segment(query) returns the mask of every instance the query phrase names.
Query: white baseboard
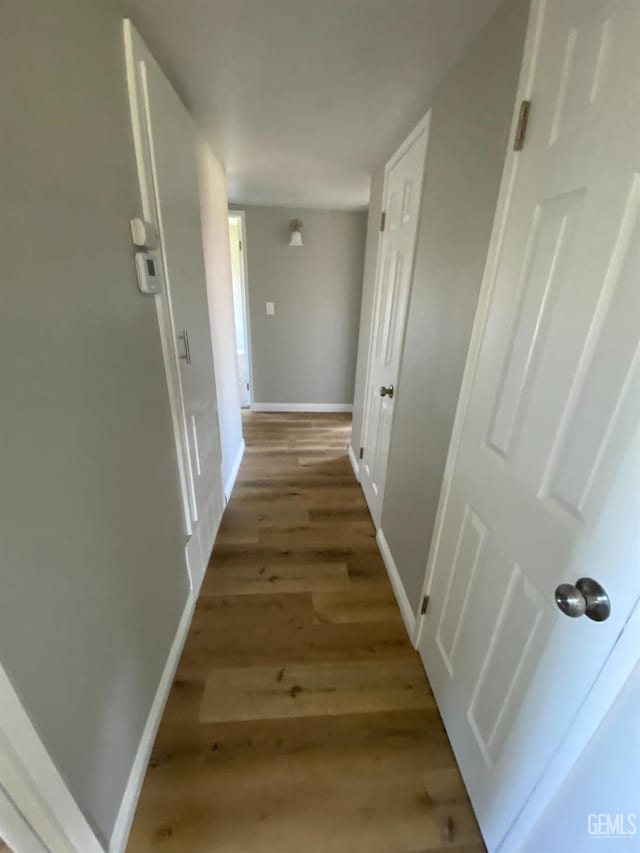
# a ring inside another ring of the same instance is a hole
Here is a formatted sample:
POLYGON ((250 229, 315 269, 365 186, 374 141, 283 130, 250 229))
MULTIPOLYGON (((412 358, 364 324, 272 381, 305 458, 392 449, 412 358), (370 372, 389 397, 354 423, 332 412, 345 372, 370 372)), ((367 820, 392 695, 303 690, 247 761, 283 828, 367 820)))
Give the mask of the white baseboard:
POLYGON ((349 445, 348 452, 349 459, 356 479, 359 483, 360 478, 359 473, 359 461, 356 457, 355 453, 351 445, 349 445))
POLYGON ((241 465, 245 450, 245 440, 243 438, 233 465, 224 487, 224 491, 225 501, 229 500, 241 465))
POLYGON ((251 406, 251 410, 257 412, 331 412, 335 413, 346 412, 352 412, 353 408, 353 404, 313 403, 266 403, 254 402, 251 406))
POLYGON ((416 616, 411 606, 395 563, 382 529, 379 529, 376 535, 376 540, 382 557, 399 607, 410 639, 413 645, 413 641, 416 625, 416 616))
POLYGON ((109 844, 109 853, 123 853, 127 843, 147 767, 159 725, 175 674, 191 622, 196 600, 191 592, 185 605, 158 687, 139 744, 109 844))

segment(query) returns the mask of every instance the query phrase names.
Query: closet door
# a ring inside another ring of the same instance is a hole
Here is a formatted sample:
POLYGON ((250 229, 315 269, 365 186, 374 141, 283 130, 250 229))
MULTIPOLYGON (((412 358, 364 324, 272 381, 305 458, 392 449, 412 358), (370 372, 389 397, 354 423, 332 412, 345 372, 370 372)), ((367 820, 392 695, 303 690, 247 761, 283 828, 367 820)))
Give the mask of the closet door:
POLYGON ((155 223, 160 237, 159 260, 163 268, 163 292, 156 296, 170 396, 172 402, 178 459, 182 477, 188 562, 193 585, 197 590, 204 575, 224 506, 221 470, 221 453, 214 368, 203 249, 194 124, 189 114, 133 27, 126 21, 125 32, 128 60, 130 97, 144 217, 155 223))

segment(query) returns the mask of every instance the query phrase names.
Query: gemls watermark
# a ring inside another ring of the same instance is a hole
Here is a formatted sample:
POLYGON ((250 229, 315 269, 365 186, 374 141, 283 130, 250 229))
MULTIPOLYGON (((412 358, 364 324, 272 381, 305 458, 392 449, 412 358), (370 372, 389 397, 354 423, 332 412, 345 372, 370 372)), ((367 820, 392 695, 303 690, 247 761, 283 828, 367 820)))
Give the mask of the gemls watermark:
POLYGON ((587 823, 588 834, 593 837, 614 838, 622 839, 637 836, 638 826, 637 814, 633 813, 589 813, 587 823))

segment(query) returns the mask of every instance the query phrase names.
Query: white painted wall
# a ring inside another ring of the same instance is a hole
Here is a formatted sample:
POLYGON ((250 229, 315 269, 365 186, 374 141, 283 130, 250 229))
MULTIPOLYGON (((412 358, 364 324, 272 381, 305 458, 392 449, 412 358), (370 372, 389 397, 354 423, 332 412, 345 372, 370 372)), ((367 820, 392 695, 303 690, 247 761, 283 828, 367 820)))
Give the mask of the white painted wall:
POLYGON ((196 143, 199 171, 204 252, 212 333, 222 454, 222 470, 226 496, 244 447, 241 421, 231 262, 229 241, 228 208, 225 172, 220 162, 204 138, 199 136, 196 143))

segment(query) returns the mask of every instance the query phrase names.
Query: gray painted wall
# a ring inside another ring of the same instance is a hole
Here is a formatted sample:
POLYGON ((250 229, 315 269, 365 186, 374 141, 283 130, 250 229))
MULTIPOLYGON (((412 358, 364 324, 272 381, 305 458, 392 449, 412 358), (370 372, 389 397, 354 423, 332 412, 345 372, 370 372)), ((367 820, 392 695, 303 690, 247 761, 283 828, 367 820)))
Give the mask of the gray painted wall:
POLYGON ((396 399, 388 471, 381 524, 410 601, 417 612, 455 412, 499 188, 520 67, 530 0, 506 0, 440 85, 434 97, 422 209, 418 233, 414 276, 404 350, 396 399))
POLYGON ((253 400, 262 403, 319 403, 352 404, 353 398, 367 212, 326 211, 253 206, 246 208, 247 256, 253 374, 253 400), (292 219, 302 219, 304 247, 289 248, 289 224, 292 219), (266 301, 275 301, 275 316, 266 316, 266 301))
POLYGON ((363 409, 366 380, 366 375, 373 309, 373 299, 375 288, 375 281, 380 233, 380 217, 384 185, 384 167, 380 167, 371 177, 370 203, 367 224, 365 253, 357 354, 357 364, 353 408, 351 442, 356 459, 358 459, 362 430, 363 409))
POLYGON ((410 601, 417 612, 459 391, 486 257, 513 110, 530 0, 506 0, 438 89, 434 101, 410 308, 396 403, 382 518, 382 527, 410 601))
POLYGON ((137 292, 128 222, 139 204, 125 83, 121 15, 117 3, 106 0, 11 0, 3 4, 0 43, 0 85, 3 116, 0 150, 2 292, 0 296, 0 447, 3 487, 0 491, 0 659, 49 751, 90 823, 103 840, 110 835, 134 756, 188 592, 174 445, 154 301, 137 292))

